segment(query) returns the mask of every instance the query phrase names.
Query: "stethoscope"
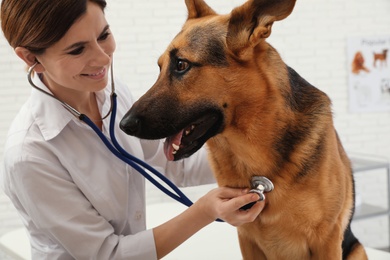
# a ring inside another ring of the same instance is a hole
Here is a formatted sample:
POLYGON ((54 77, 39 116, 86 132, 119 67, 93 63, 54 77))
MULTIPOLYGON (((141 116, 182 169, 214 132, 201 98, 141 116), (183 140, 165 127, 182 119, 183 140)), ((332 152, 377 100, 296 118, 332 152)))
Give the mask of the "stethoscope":
POLYGON ((159 189, 167 195, 186 206, 190 207, 193 203, 186 195, 181 192, 179 188, 163 175, 150 165, 130 154, 121 147, 116 138, 114 128, 117 109, 117 96, 115 92, 115 86, 113 74, 113 64, 111 64, 110 74, 111 72, 111 93, 110 97, 111 103, 109 111, 102 119, 102 120, 106 118, 111 114, 109 127, 109 131, 111 142, 108 139, 99 128, 87 115, 83 114, 65 102, 62 101, 52 94, 42 89, 35 84, 32 79, 32 73, 38 62, 29 68, 27 75, 28 81, 32 87, 53 98, 62 104, 64 108, 68 110, 73 115, 80 120, 86 123, 99 137, 110 151, 118 158, 136 170, 159 189), (148 170, 152 173, 159 179, 171 188, 174 192, 171 191, 165 187, 159 182, 144 170, 144 168, 148 170))
MULTIPOLYGON (((92 128, 109 150, 118 158, 136 170, 160 190, 170 197, 184 205, 190 207, 193 203, 180 189, 167 178, 150 165, 125 151, 116 140, 114 127, 117 108, 117 96, 115 92, 115 86, 113 74, 113 63, 111 63, 110 73, 111 75, 111 93, 110 97, 111 103, 109 111, 101 120, 103 120, 111 114, 109 127, 109 131, 111 142, 108 139, 99 128, 87 115, 81 113, 67 103, 62 101, 50 93, 38 87, 32 80, 32 73, 38 62, 29 68, 27 75, 28 81, 32 87, 53 98, 62 104, 64 108, 68 110, 73 115, 80 120, 84 122, 91 128, 92 128), (174 192, 171 191, 165 187, 159 182, 144 170, 144 168, 148 170, 152 173, 159 179, 171 188, 174 192)), ((252 179, 252 188, 250 192, 259 194, 260 200, 261 201, 265 199, 264 193, 272 191, 274 188, 273 183, 265 177, 261 176, 254 176, 252 179)), ((249 209, 256 202, 254 202, 240 208, 244 210, 249 209)), ((224 221, 217 219, 219 223, 224 221)))

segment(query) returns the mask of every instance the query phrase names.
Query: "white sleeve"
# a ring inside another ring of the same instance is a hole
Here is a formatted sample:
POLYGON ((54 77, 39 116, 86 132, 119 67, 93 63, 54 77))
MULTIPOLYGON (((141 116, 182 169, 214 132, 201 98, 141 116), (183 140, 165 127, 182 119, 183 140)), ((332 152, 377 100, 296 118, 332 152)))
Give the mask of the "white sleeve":
POLYGON ((15 163, 9 168, 6 181, 12 185, 12 190, 6 191, 21 215, 23 216, 32 238, 32 255, 34 259, 67 259, 71 257, 77 259, 157 259, 153 234, 152 230, 147 230, 131 235, 125 236, 115 234, 112 225, 103 217, 99 214, 78 188, 64 169, 52 162, 53 158, 45 159, 39 158, 29 159, 15 163))

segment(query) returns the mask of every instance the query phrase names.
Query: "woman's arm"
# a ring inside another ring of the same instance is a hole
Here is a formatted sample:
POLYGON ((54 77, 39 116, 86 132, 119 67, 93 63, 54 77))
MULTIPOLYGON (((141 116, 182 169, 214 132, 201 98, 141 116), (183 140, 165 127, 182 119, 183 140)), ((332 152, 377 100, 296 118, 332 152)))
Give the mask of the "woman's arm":
POLYGON ((264 201, 256 203, 251 209, 245 211, 239 209, 244 205, 259 200, 258 194, 247 194, 248 190, 236 189, 221 187, 212 190, 179 215, 163 224, 153 229, 154 236, 157 254, 158 259, 162 258, 189 238, 201 229, 211 223, 218 218, 223 220, 234 226, 238 226, 253 221, 259 214, 264 207, 264 201))

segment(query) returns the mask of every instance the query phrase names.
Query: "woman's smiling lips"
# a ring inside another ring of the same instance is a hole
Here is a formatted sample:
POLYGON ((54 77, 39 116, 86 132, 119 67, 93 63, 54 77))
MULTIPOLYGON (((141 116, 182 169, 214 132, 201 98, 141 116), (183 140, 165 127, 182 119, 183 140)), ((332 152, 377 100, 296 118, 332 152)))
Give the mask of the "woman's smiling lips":
POLYGON ((88 77, 92 79, 96 79, 98 80, 104 78, 106 74, 106 70, 107 72, 106 68, 103 68, 102 70, 95 73, 87 74, 80 74, 83 76, 88 77))

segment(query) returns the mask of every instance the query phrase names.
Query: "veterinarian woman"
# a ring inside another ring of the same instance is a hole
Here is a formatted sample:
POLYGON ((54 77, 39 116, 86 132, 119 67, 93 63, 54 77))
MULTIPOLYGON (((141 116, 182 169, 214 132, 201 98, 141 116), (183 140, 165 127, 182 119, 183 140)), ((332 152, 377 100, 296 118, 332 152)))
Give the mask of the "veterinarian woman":
MULTIPOLYGON (((200 229, 219 218, 233 225, 239 225, 253 221, 264 207, 264 202, 258 203, 248 211, 238 210, 244 205, 257 200, 258 196, 241 189, 219 188, 212 190, 177 217, 151 230, 145 230, 145 181, 141 175, 110 152, 91 128, 74 116, 57 100, 34 88, 27 102, 21 109, 13 122, 6 142, 3 173, 6 192, 19 212, 30 235, 33 259, 154 259, 163 257, 200 229)), ((87 116, 107 135, 110 116, 102 119, 110 110, 111 79, 109 73, 115 46, 114 39, 104 15, 105 0, 1 0, 1 24, 4 35, 19 57, 35 72, 32 78, 34 84, 87 116)), ((183 161, 172 163, 166 161, 160 141, 142 141, 126 135, 115 125, 117 139, 128 152, 148 162, 178 184, 185 186, 212 183, 213 178, 203 152, 183 161)), ((116 123, 120 120, 133 102, 127 87, 115 79, 118 104, 116 123)))

